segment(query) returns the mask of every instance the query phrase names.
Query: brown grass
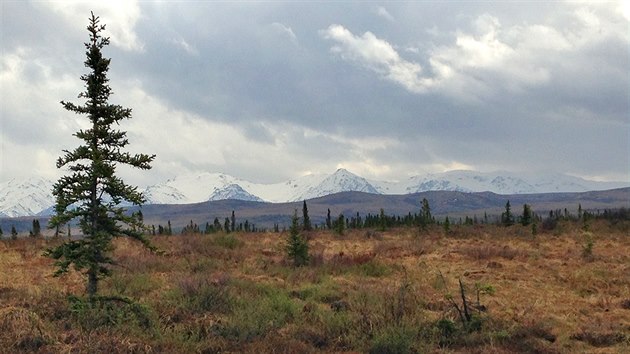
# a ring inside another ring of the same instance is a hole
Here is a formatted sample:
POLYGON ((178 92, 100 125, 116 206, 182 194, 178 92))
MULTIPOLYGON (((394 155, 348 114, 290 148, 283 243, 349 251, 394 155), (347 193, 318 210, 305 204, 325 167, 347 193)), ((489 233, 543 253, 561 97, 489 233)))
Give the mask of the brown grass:
POLYGON ((152 327, 141 327, 129 313, 75 311, 65 299, 70 294, 84 294, 84 278, 74 271, 60 278, 52 277, 52 261, 40 255, 56 241, 26 239, 0 241, 0 270, 0 295, 0 348, 14 352, 332 352, 361 352, 403 349, 419 352, 448 352, 507 353, 630 352, 630 239, 624 229, 604 222, 592 222, 589 231, 593 241, 592 258, 583 258, 584 233, 578 224, 562 224, 562 232, 532 236, 529 228, 485 226, 481 227, 454 226, 450 235, 437 228, 427 230, 401 229, 375 233, 364 230, 349 231, 343 237, 327 232, 310 233, 311 265, 294 269, 286 261, 284 251, 285 235, 275 233, 154 237, 152 242, 165 253, 157 255, 128 240, 116 240, 114 276, 101 282, 102 294, 129 296, 143 305, 152 327), (469 303, 477 306, 477 292, 484 311, 472 310, 480 329, 464 330, 450 299, 461 304, 458 281, 462 279, 469 303), (83 325, 91 315, 105 313, 115 317, 108 324, 91 327, 83 325))

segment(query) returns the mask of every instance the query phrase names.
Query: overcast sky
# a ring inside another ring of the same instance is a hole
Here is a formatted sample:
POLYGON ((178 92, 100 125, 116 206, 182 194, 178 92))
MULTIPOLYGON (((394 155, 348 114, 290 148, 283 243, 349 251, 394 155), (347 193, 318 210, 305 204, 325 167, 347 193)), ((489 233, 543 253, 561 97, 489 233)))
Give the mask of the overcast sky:
POLYGON ((622 2, 531 2, 502 3, 461 1, 375 2, 301 2, 111 1, 99 3, 59 1, 8 1, 1 1, 0 73, 1 99, 1 138, 0 180, 29 176, 58 177, 55 161, 64 149, 74 149, 80 141, 71 135, 86 124, 86 118, 63 110, 59 100, 83 103, 76 95, 83 90, 84 52, 90 9, 100 16, 112 43, 103 52, 110 61, 111 102, 133 109, 133 118, 120 126, 129 133, 131 151, 158 155, 151 171, 121 171, 133 184, 152 184, 184 173, 223 172, 255 182, 273 183, 311 173, 331 173, 340 166, 369 179, 400 180, 413 175, 457 169, 524 172, 553 171, 602 180, 630 181, 630 5, 622 2))

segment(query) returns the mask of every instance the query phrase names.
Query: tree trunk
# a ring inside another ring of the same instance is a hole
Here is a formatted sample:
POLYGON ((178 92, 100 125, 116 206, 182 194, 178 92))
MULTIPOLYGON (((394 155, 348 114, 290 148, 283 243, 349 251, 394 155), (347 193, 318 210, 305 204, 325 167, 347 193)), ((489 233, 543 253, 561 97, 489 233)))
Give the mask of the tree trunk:
POLYGON ((90 268, 88 272, 88 279, 87 288, 86 288, 88 296, 91 298, 97 293, 97 287, 98 283, 97 270, 93 268, 90 268))

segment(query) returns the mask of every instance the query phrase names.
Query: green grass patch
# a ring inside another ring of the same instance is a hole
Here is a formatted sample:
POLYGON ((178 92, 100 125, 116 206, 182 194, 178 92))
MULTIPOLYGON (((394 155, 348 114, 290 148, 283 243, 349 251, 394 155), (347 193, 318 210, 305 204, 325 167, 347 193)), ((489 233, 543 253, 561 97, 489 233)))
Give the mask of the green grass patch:
POLYGON ((228 249, 233 250, 244 246, 244 242, 240 240, 233 234, 219 234, 212 238, 215 245, 228 249))

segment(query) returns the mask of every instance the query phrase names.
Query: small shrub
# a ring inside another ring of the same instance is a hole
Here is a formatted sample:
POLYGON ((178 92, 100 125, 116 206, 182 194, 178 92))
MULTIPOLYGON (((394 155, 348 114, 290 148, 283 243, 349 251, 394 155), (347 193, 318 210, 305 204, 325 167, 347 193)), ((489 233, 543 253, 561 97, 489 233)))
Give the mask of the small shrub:
POLYGON ((397 327, 391 327, 386 329, 379 335, 375 338, 369 350, 369 353, 377 354, 401 354, 414 352, 412 347, 414 336, 413 332, 410 329, 397 327))
POLYGON ((581 254, 584 259, 589 261, 593 259, 593 253, 594 241, 592 237, 592 233, 588 232, 584 232, 584 243, 582 246, 582 252, 581 254))
POLYGON ((437 332, 438 336, 438 342, 440 347, 447 347, 451 345, 454 341, 454 337, 458 330, 457 329, 455 322, 446 318, 442 318, 435 323, 435 328, 437 332))

